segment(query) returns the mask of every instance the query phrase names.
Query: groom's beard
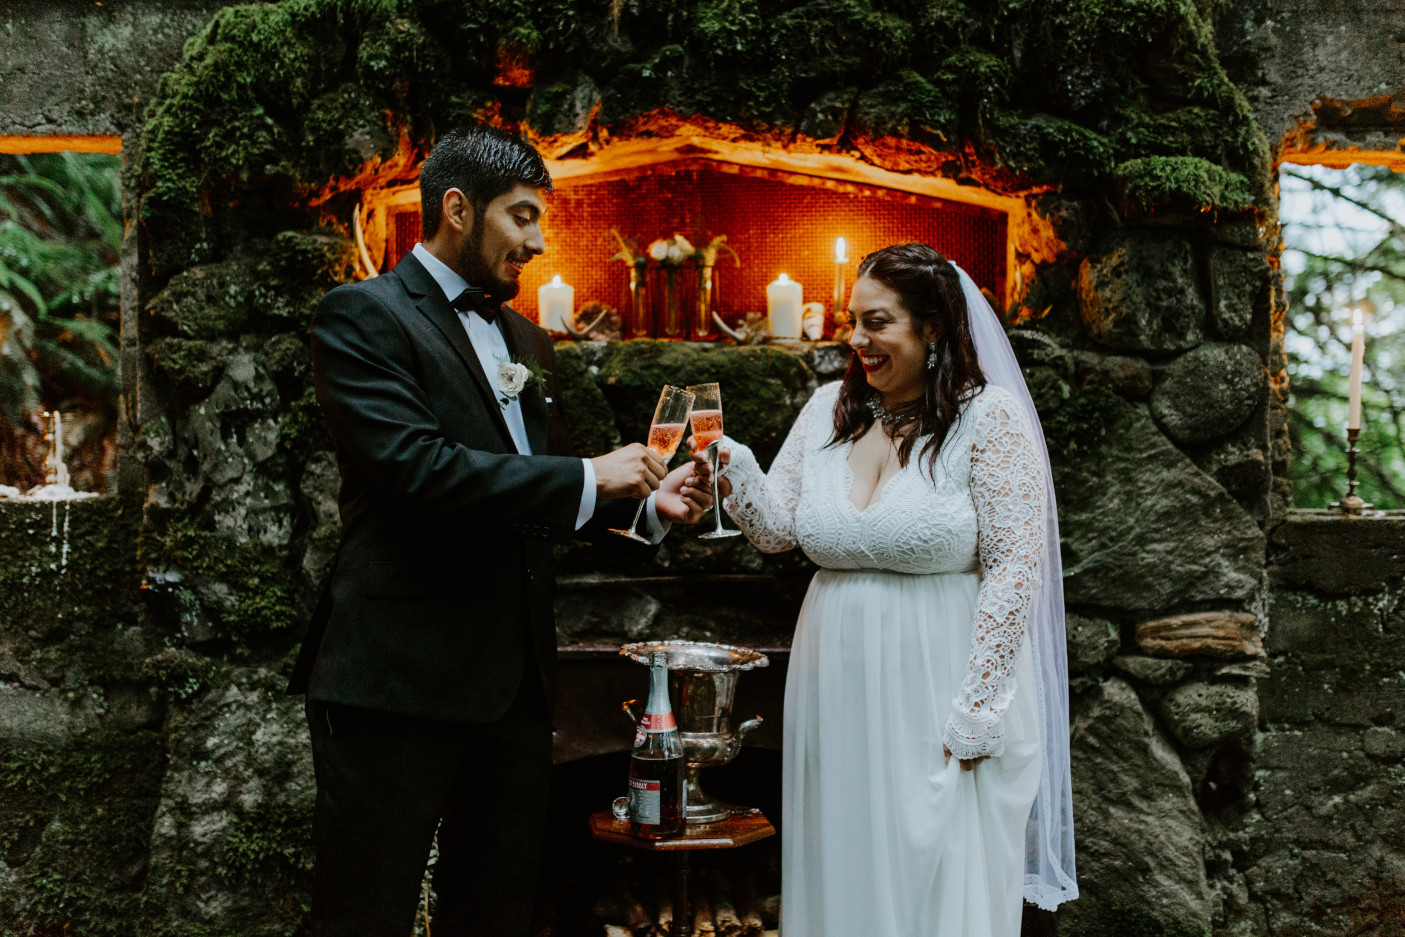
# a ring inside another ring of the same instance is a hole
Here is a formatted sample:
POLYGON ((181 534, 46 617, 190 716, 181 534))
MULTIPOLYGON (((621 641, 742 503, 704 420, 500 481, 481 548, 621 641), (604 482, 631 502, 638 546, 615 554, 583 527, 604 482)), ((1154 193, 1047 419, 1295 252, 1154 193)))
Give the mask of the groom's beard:
POLYGON ((515 279, 509 280, 496 276, 489 265, 484 260, 482 254, 482 235, 483 221, 476 218, 474 227, 466 239, 460 255, 461 266, 468 274, 467 279, 470 285, 482 289, 496 302, 506 302, 514 298, 520 290, 520 285, 515 279))

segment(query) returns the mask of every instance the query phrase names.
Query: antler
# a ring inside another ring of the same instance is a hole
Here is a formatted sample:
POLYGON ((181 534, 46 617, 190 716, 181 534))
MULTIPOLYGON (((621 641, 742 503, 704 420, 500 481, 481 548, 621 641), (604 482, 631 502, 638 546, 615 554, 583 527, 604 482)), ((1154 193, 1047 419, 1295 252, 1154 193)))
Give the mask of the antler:
POLYGON ((366 271, 366 278, 375 278, 378 274, 378 270, 372 262, 364 239, 360 215, 361 206, 359 204, 353 208, 352 225, 359 259, 366 271))
POLYGON ((743 334, 727 326, 717 313, 713 312, 711 316, 722 332, 739 344, 747 344, 746 340, 743 334))
POLYGON ((621 248, 621 252, 608 259, 613 260, 623 260, 629 264, 638 265, 643 259, 635 246, 620 234, 617 229, 611 228, 610 233, 615 237, 621 248))
POLYGON ((600 315, 588 326, 578 331, 568 322, 563 320, 563 325, 570 336, 576 341, 587 341, 590 332, 604 320, 606 316, 610 314, 611 310, 607 308, 602 308, 600 315))
POLYGON ((699 252, 703 257, 703 263, 708 266, 715 265, 719 249, 724 249, 733 256, 737 267, 740 267, 740 259, 735 250, 725 243, 727 239, 727 235, 718 235, 704 248, 699 252))

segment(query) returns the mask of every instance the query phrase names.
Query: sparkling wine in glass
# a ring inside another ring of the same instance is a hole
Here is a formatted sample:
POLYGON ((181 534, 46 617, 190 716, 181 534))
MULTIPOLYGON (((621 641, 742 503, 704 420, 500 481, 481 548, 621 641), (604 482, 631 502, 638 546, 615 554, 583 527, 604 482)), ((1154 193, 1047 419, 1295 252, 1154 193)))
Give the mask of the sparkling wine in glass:
POLYGON ((724 529, 722 525, 722 512, 717 483, 719 464, 719 449, 723 434, 723 415, 719 383, 706 383, 686 387, 694 396, 691 419, 694 447, 706 450, 712 470, 714 506, 716 526, 713 531, 700 535, 700 539, 717 539, 738 536, 741 531, 724 529))
MULTIPOLYGON (((691 391, 667 385, 661 393, 652 421, 646 446, 666 464, 673 456, 681 442, 687 425, 694 395, 691 391)), ((635 532, 647 499, 640 501, 633 520, 627 529, 610 529, 610 532, 644 543, 652 542, 635 532)))

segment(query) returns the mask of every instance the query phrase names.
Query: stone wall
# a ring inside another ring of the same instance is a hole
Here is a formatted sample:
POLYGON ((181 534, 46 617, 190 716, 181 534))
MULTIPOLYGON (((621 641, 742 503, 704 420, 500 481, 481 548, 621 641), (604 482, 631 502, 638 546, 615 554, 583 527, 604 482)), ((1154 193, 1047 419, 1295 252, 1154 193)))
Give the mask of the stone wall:
MULTIPOLYGON (((616 23, 598 5, 413 3, 398 7, 290 0, 225 10, 194 36, 207 8, 146 3, 0 6, 11 26, 0 37, 6 132, 126 133, 131 155, 124 306, 124 498, 64 506, 0 505, 0 821, 0 934, 80 928, 90 934, 287 934, 305 921, 310 777, 299 704, 278 691, 336 544, 335 465, 311 392, 305 329, 318 296, 352 274, 345 221, 362 187, 404 177, 444 125, 480 118, 523 129, 543 146, 584 156, 616 139, 685 133, 852 156, 889 170, 945 175, 1022 199, 1047 239, 1015 244, 1023 291, 1008 317, 1055 459, 1066 567, 1081 900, 1045 924, 1066 936, 1356 934, 1398 910, 1400 847, 1366 825, 1388 821, 1400 763, 1384 666, 1397 667, 1399 570, 1333 586, 1306 573, 1335 528, 1285 519, 1285 380, 1269 147, 1306 92, 1278 62, 1303 53, 1266 4, 1120 3, 929 5, 907 19, 870 0, 771 4, 620 4, 616 23), (1324 751, 1344 737, 1343 767, 1315 775, 1293 755, 1300 737, 1324 751), (1324 686, 1374 686, 1364 722, 1324 686), (1321 644, 1323 628, 1373 661, 1368 673, 1321 644), (826 41, 845 34, 883 54, 862 58, 826 41), (46 71, 48 60, 92 62, 83 74, 46 71), (126 97, 131 87, 150 107, 137 127, 126 97), (173 64, 157 95, 151 75, 173 64)), ((743 542, 708 543, 680 531, 648 567, 626 567, 593 547, 562 550, 561 644, 603 644, 659 634, 783 644, 811 567, 800 555, 765 557, 743 542), (699 583, 737 583, 689 603, 699 583)), ((587 455, 637 437, 663 381, 727 382, 730 428, 769 460, 806 395, 843 362, 834 352, 636 342, 558 348, 574 448, 587 455)), ((1398 88, 1383 30, 1364 30, 1340 50, 1343 64, 1364 47, 1398 88)), ((1386 529, 1368 557, 1399 554, 1394 526, 1386 529)))
POLYGON ((1260 682, 1262 732, 1256 750, 1253 806, 1244 831, 1231 845, 1249 898, 1261 907, 1262 931, 1270 934, 1381 935, 1405 932, 1405 512, 1376 519, 1342 519, 1325 512, 1297 512, 1272 538, 1270 626, 1266 640, 1271 674, 1260 682))
POLYGON ((223 4, 215 0, 181 0, 180 4, 153 0, 118 0, 104 4, 83 0, 50 0, 41 4, 28 0, 0 0, 0 135, 124 136, 140 129, 147 106, 155 96, 160 76, 179 61, 184 45, 223 4))

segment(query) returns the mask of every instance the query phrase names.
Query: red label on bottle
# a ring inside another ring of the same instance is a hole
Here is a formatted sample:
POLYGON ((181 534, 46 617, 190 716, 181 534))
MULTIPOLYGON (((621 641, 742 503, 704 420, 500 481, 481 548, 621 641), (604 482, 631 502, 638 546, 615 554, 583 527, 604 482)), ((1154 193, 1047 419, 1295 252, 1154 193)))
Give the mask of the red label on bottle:
POLYGON ((676 728, 676 722, 671 711, 663 713, 646 713, 638 726, 642 732, 658 732, 670 730, 676 728))

